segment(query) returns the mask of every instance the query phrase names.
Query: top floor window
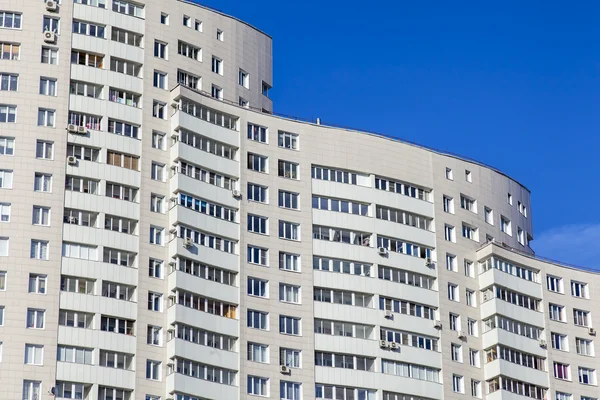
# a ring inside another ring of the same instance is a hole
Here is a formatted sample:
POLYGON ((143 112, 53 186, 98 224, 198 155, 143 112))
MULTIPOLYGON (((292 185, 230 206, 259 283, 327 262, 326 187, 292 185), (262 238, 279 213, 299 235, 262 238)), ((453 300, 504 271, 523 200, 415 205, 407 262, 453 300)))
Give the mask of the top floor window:
POLYGON ((396 181, 380 177, 375 177, 375 188, 381 190, 388 191, 419 199, 421 200, 430 201, 430 191, 416 186, 408 183, 396 181))
POLYGON ((342 170, 318 166, 312 166, 311 171, 312 180, 313 179, 323 180, 362 186, 370 186, 369 176, 365 174, 361 174, 356 172, 342 170))
POLYGON ((280 131, 278 133, 278 147, 294 150, 298 150, 298 134, 280 131))
POLYGON ((218 29, 217 28, 216 39, 220 41, 224 41, 224 32, 222 30, 218 29))
POLYGON ((248 134, 247 132, 248 139, 262 143, 268 143, 268 128, 256 124, 248 123, 248 134))

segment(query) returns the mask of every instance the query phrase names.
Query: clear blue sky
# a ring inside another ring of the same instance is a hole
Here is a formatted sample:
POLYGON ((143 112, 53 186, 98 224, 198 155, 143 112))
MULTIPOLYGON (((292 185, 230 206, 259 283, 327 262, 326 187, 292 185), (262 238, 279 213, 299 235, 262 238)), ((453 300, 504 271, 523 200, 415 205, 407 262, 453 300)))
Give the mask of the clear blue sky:
POLYGON ((524 184, 531 190, 535 240, 532 244, 539 254, 573 263, 600 267, 600 215, 595 212, 600 190, 597 184, 600 111, 600 25, 597 20, 600 4, 589 1, 564 3, 556 1, 455 2, 340 1, 334 0, 275 1, 203 0, 202 4, 220 9, 252 24, 273 37, 274 59, 274 87, 272 95, 276 112, 308 118, 320 117, 324 121, 388 134, 471 157, 495 166, 524 184))

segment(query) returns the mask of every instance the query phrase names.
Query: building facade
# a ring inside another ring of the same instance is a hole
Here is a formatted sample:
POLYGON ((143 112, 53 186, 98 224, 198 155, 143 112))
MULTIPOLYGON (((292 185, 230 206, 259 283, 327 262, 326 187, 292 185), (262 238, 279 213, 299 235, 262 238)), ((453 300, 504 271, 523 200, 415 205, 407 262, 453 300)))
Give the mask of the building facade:
POLYGON ((33 400, 56 398, 96 400, 187 400, 255 398, 363 400, 520 399, 592 400, 598 398, 593 311, 600 303, 600 278, 596 273, 538 259, 528 245, 533 236, 529 190, 510 177, 481 163, 383 136, 273 116, 268 94, 272 84, 272 38, 247 24, 215 10, 179 0, 132 2, 121 0, 9 0, 0 7, 0 377, 3 398, 33 400))

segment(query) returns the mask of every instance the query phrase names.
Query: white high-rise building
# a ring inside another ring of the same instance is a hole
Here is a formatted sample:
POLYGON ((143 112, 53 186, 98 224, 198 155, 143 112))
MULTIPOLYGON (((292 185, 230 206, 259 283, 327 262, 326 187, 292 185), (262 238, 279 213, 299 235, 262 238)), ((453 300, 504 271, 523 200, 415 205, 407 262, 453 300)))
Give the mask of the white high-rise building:
POLYGON ((122 0, 3 0, 0 11, 0 399, 168 400, 247 399, 255 396, 281 399, 392 400, 493 399, 596 400, 598 396, 594 316, 600 303, 600 275, 535 257, 528 244, 533 237, 529 191, 517 181, 482 163, 379 135, 274 116, 268 94, 272 84, 271 37, 237 19, 193 3, 177 0, 131 2, 122 0))

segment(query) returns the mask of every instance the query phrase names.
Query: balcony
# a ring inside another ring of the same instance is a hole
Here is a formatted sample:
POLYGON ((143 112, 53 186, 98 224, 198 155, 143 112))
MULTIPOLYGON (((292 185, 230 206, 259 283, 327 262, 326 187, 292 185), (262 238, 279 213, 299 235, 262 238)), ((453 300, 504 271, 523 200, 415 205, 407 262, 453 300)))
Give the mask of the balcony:
POLYGON ((239 330, 240 323, 238 319, 233 319, 219 316, 203 312, 177 304, 168 308, 167 313, 167 320, 168 324, 173 324, 177 321, 190 326, 200 327, 206 330, 225 334, 226 335, 235 337, 239 337, 239 330))
POLYGON ((210 184, 203 181, 197 180, 181 173, 175 173, 169 180, 170 189, 171 193, 175 193, 181 191, 193 196, 211 201, 231 208, 238 209, 240 206, 239 200, 232 196, 232 190, 219 187, 210 184))
POLYGON ((203 166, 210 170, 220 172, 231 177, 239 177, 240 173, 240 163, 237 161, 218 156, 213 154, 196 148, 181 142, 177 141, 170 149, 171 160, 175 161, 181 159, 182 159, 191 163, 203 166))
POLYGON ((169 256, 174 257, 178 254, 196 261, 210 265, 221 266, 230 270, 237 270, 239 267, 239 256, 236 254, 228 253, 194 243, 191 247, 187 248, 183 246, 183 239, 178 237, 169 241, 169 256))
POLYGON ((95 365, 80 364, 57 361, 56 381, 77 382, 92 382, 99 385, 111 387, 116 387, 135 390, 135 372, 133 371, 106 367, 102 367, 95 365))
MULTIPOLYGON (((134 219, 139 219, 139 203, 137 203, 116 199, 102 195, 91 194, 79 192, 67 191, 65 194, 65 207, 70 208, 110 214, 112 215, 123 216, 134 219)), ((105 191, 101 184, 98 190, 105 191)))
POLYGON ((520 351, 542 357, 546 357, 546 349, 540 346, 539 340, 532 339, 516 334, 507 331, 502 329, 496 328, 482 334, 482 348, 486 349, 497 344, 501 344, 520 351))
MULTIPOLYGON (((232 146, 238 148, 240 147, 240 132, 216 125, 195 117, 180 110, 177 110, 171 117, 171 131, 177 131, 181 128, 188 130, 192 132, 201 134, 206 137, 232 146)), ((186 88, 179 86, 182 90, 189 91, 186 88)), ((176 88, 173 93, 178 89, 176 88)))
POLYGON ((541 371, 535 369, 526 367, 500 359, 498 359, 484 365, 484 373, 485 381, 499 375, 507 376, 507 377, 544 387, 548 387, 549 385, 548 378, 549 380, 549 372, 541 371))
POLYGON ((527 295, 536 298, 541 299, 543 290, 541 284, 520 278, 494 268, 492 268, 479 275, 479 288, 486 288, 495 284, 527 295))
POLYGON ((175 391, 183 393, 189 393, 202 396, 203 398, 214 399, 234 399, 238 398, 239 387, 223 384, 216 383, 176 373, 172 373, 166 377, 166 392, 171 393, 175 391))
POLYGON ((239 240, 240 225, 237 223, 227 221, 222 219, 207 215, 180 205, 174 205, 169 211, 169 221, 171 225, 179 224, 180 223, 189 226, 201 227, 202 231, 213 233, 218 236, 226 238, 230 238, 235 240, 239 240))
MULTIPOLYGON (((512 319, 519 321, 525 321, 529 324, 540 327, 544 327, 544 314, 541 312, 535 311, 509 303, 505 301, 495 298, 484 302, 480 305, 481 319, 485 319, 495 314, 500 314, 512 319)), ((543 307, 541 303, 539 307, 543 307)))
POLYGON ((169 291, 173 291, 178 288, 192 293, 196 293, 210 298, 220 300, 232 304, 239 304, 239 288, 234 286, 228 285, 197 277, 193 275, 180 271, 175 271, 168 275, 168 287, 169 291))
POLYGON ((96 279, 97 281, 96 285, 100 284, 99 280, 106 280, 136 286, 139 272, 137 268, 132 268, 106 263, 69 258, 62 257, 61 273, 64 275, 75 276, 96 279))
MULTIPOLYGON (((126 353, 135 353, 136 345, 136 337, 132 335, 128 335, 102 331, 98 329, 88 329, 60 326, 58 328, 58 343, 67 343, 70 345, 82 347, 89 347, 92 342, 97 348, 126 353)), ((96 316, 98 326, 100 323, 100 317, 96 316)), ((146 334, 144 326, 143 328, 143 334, 146 334)), ((140 329, 139 325, 136 329, 140 329)))
POLYGON ((170 358, 174 356, 201 362, 206 362, 210 359, 210 364, 215 366, 233 370, 239 370, 239 353, 214 348, 189 342, 181 339, 176 338, 171 340, 167 344, 167 358, 170 358))
POLYGON ((99 295, 92 295, 60 291, 60 307, 69 310, 75 310, 97 314, 111 315, 132 320, 135 320, 137 315, 137 302, 120 300, 99 295))
MULTIPOLYGON (((71 224, 64 224, 63 231, 63 240, 66 241, 78 243, 92 243, 95 245, 104 246, 124 250, 135 253, 139 251, 139 240, 138 236, 126 234, 100 228, 94 228, 71 224)), ((98 257, 102 257, 100 253, 98 257)))

